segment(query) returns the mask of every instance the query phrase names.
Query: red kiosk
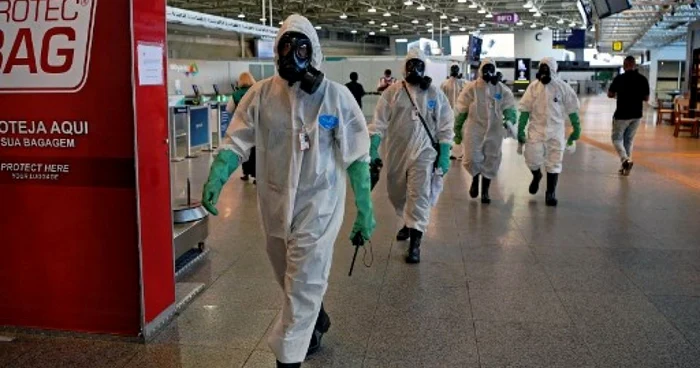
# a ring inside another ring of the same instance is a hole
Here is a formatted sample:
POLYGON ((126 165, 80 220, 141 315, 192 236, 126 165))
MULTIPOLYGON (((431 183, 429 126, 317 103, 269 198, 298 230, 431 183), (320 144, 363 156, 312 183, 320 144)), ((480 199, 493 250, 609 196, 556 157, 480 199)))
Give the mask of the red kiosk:
POLYGON ((0 0, 0 195, 3 211, 0 221, 0 326, 146 337, 175 310, 175 290, 166 89, 166 0, 0 0))

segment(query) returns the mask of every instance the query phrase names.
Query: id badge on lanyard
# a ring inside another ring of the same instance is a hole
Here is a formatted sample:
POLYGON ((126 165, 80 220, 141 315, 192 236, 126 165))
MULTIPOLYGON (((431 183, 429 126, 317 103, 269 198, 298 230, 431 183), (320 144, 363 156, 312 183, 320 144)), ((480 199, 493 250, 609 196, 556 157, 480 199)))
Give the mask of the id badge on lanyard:
POLYGON ((413 121, 417 121, 421 118, 419 118, 419 113, 417 109, 418 108, 412 108, 411 113, 411 117, 413 121))

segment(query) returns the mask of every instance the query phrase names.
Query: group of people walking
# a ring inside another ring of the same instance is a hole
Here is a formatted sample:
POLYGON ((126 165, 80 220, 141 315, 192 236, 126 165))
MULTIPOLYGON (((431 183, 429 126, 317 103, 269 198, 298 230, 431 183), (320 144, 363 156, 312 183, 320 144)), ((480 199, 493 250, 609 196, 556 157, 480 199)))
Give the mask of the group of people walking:
POLYGON ((536 81, 529 87, 518 107, 512 92, 500 81, 495 63, 489 59, 482 61, 476 82, 463 82, 459 76, 459 68, 452 67, 450 79, 438 87, 426 74, 426 56, 418 49, 410 49, 405 61, 402 81, 384 82, 373 120, 368 125, 349 88, 327 79, 319 69, 323 56, 318 36, 311 23, 301 15, 292 15, 282 24, 275 43, 277 75, 254 84, 237 104, 233 120, 228 129, 226 140, 212 164, 208 180, 204 187, 202 203, 214 216, 218 213, 216 206, 222 188, 236 168, 255 154, 259 204, 268 255, 276 278, 285 295, 282 310, 269 338, 269 343, 277 359, 277 367, 299 367, 307 355, 317 351, 332 322, 322 304, 327 286, 334 245, 345 214, 346 177, 354 193, 356 213, 350 239, 370 240, 376 225, 371 195, 370 163, 385 167, 390 202, 404 223, 396 238, 409 241, 406 263, 420 263, 421 240, 430 220, 430 212, 441 190, 442 177, 449 172, 452 143, 460 143, 464 151, 463 164, 473 179, 468 193, 486 204, 490 203, 489 185, 497 176, 501 162, 501 145, 507 135, 515 136, 524 148, 525 160, 533 175, 529 188, 532 194, 538 193, 543 166, 547 176, 546 205, 557 205, 555 192, 565 149, 573 147, 580 135, 579 102, 573 90, 557 76, 557 63, 551 59, 541 60, 536 81), (571 121, 573 132, 566 137, 566 121, 571 121))

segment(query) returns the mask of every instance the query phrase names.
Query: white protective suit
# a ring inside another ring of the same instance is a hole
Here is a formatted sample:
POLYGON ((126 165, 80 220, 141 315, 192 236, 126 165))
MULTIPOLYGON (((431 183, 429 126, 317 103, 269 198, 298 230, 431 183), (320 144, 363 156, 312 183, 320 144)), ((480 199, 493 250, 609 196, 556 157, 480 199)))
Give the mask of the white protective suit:
MULTIPOLYGON (((398 216, 404 217, 406 227, 425 232, 429 221, 430 211, 431 176, 438 153, 433 148, 429 137, 414 109, 401 81, 390 86, 380 97, 375 111, 374 119, 369 128, 371 135, 379 135, 382 139, 382 148, 387 176, 387 187, 390 200, 398 216)), ((454 136, 453 128, 454 122, 454 115, 447 98, 438 86, 432 84, 427 90, 405 83, 426 122, 434 139, 440 143, 452 143, 454 136)), ((420 50, 413 48, 407 53, 406 60, 417 58, 427 63, 425 55, 420 50)))
POLYGON ((464 79, 460 79, 452 76, 443 82, 441 86, 441 90, 445 93, 449 101, 451 108, 456 109, 458 97, 464 88, 467 83, 464 79))
POLYGON ((489 179, 496 178, 502 159, 502 145, 506 132, 503 126, 504 116, 503 112, 507 109, 515 109, 516 105, 512 91, 506 86, 499 82, 496 86, 481 79, 483 66, 490 64, 496 66, 492 59, 484 59, 479 69, 477 80, 467 85, 459 96, 457 104, 456 114, 468 113, 468 118, 462 127, 463 165, 472 177, 480 174, 489 179))
MULTIPOLYGON (((346 194, 346 169, 357 160, 368 162, 370 142, 365 119, 349 90, 341 84, 325 79, 315 93, 311 95, 301 90, 298 82, 290 87, 287 81, 277 75, 254 84, 239 105, 227 133, 227 145, 222 149, 230 149, 246 161, 251 149, 255 146, 257 155, 257 186, 259 206, 267 244, 267 250, 277 280, 284 290, 285 296, 281 314, 269 338, 269 345, 279 361, 283 363, 298 363, 304 360, 327 286, 334 244, 343 220, 346 194), (304 131, 308 134, 310 145, 308 150, 302 152, 300 136, 304 131)), ((282 35, 289 31, 304 33, 312 42, 312 65, 318 69, 323 58, 317 32, 306 18, 296 14, 289 17, 280 28, 275 45, 275 51, 282 35)))
POLYGON ((540 62, 549 65, 552 79, 550 83, 546 85, 537 80, 529 86, 520 102, 519 108, 521 112, 530 112, 530 118, 527 133, 527 142, 525 146, 524 155, 527 164, 531 171, 538 170, 544 163, 547 173, 561 173, 563 156, 566 145, 566 124, 570 114, 579 112, 579 101, 574 90, 565 82, 557 77, 557 62, 552 58, 545 58, 540 62))

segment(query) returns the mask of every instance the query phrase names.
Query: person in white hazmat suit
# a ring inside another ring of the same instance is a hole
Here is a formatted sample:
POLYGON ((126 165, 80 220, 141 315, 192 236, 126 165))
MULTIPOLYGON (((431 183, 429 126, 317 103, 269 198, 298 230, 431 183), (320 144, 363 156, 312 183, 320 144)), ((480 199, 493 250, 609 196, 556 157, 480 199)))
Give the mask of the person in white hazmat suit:
POLYGON ((268 341, 277 359, 277 367, 299 368, 306 356, 319 348, 322 336, 330 326, 330 319, 323 309, 322 300, 327 288, 334 244, 343 220, 346 190, 346 176, 350 179, 358 212, 351 236, 355 238, 359 233, 366 241, 371 237, 375 224, 370 194, 369 155, 370 141, 364 117, 349 90, 343 85, 327 80, 318 69, 323 58, 317 32, 306 18, 296 14, 288 17, 279 30, 275 44, 275 58, 279 74, 255 84, 245 96, 237 108, 225 141, 213 164, 203 192, 203 205, 215 216, 218 212, 215 206, 223 186, 241 161, 245 161, 254 146, 257 152, 258 198, 268 255, 276 278, 285 294, 282 310, 268 341))
MULTIPOLYGON (((461 78, 459 65, 451 65, 449 78, 441 84, 441 90, 444 92, 448 99, 451 107, 455 116, 457 116, 456 107, 458 98, 467 83, 467 81, 461 78)), ((458 144, 453 147, 450 159, 461 159, 462 155, 462 146, 458 144)))
POLYGON ((373 161, 379 159, 379 147, 382 141, 386 141, 383 149, 387 174, 387 187, 390 200, 397 214, 404 219, 405 225, 398 233, 397 239, 401 241, 410 239, 410 246, 406 259, 407 263, 420 263, 420 247, 422 236, 428 226, 430 213, 431 180, 436 160, 438 166, 445 175, 448 171, 450 164, 449 156, 454 135, 453 128, 454 121, 453 112, 445 95, 437 86, 431 84, 431 79, 425 75, 426 58, 423 52, 416 48, 411 48, 407 54, 404 69, 404 81, 391 85, 381 96, 376 107, 374 118, 369 128, 372 142, 370 156, 373 161), (421 121, 422 116, 437 145, 433 147, 430 137, 421 121))
POLYGON ((472 182, 469 193, 472 198, 476 198, 479 194, 479 180, 481 176, 481 202, 488 205, 491 201, 489 191, 491 180, 495 178, 499 170, 502 159, 502 144, 508 130, 504 127, 504 119, 508 127, 516 124, 517 115, 515 101, 513 94, 509 88, 500 82, 496 72, 496 64, 490 59, 483 59, 479 69, 479 79, 468 85, 459 96, 457 104, 457 115, 455 123, 456 143, 463 145, 464 154, 463 165, 472 177, 472 182))
POLYGON ((538 69, 537 80, 529 86, 520 102, 519 108, 521 112, 518 130, 518 141, 524 145, 524 153, 526 162, 533 175, 529 188, 529 192, 534 195, 538 192, 542 176, 541 168, 544 164, 547 173, 546 206, 556 206, 558 202, 555 194, 559 175, 562 171, 563 154, 567 147, 571 148, 575 147, 575 141, 579 139, 581 130, 579 115, 579 101, 573 89, 557 76, 557 62, 552 58, 544 58, 540 63, 538 69), (566 122, 567 116, 573 127, 573 132, 566 138, 566 122))

